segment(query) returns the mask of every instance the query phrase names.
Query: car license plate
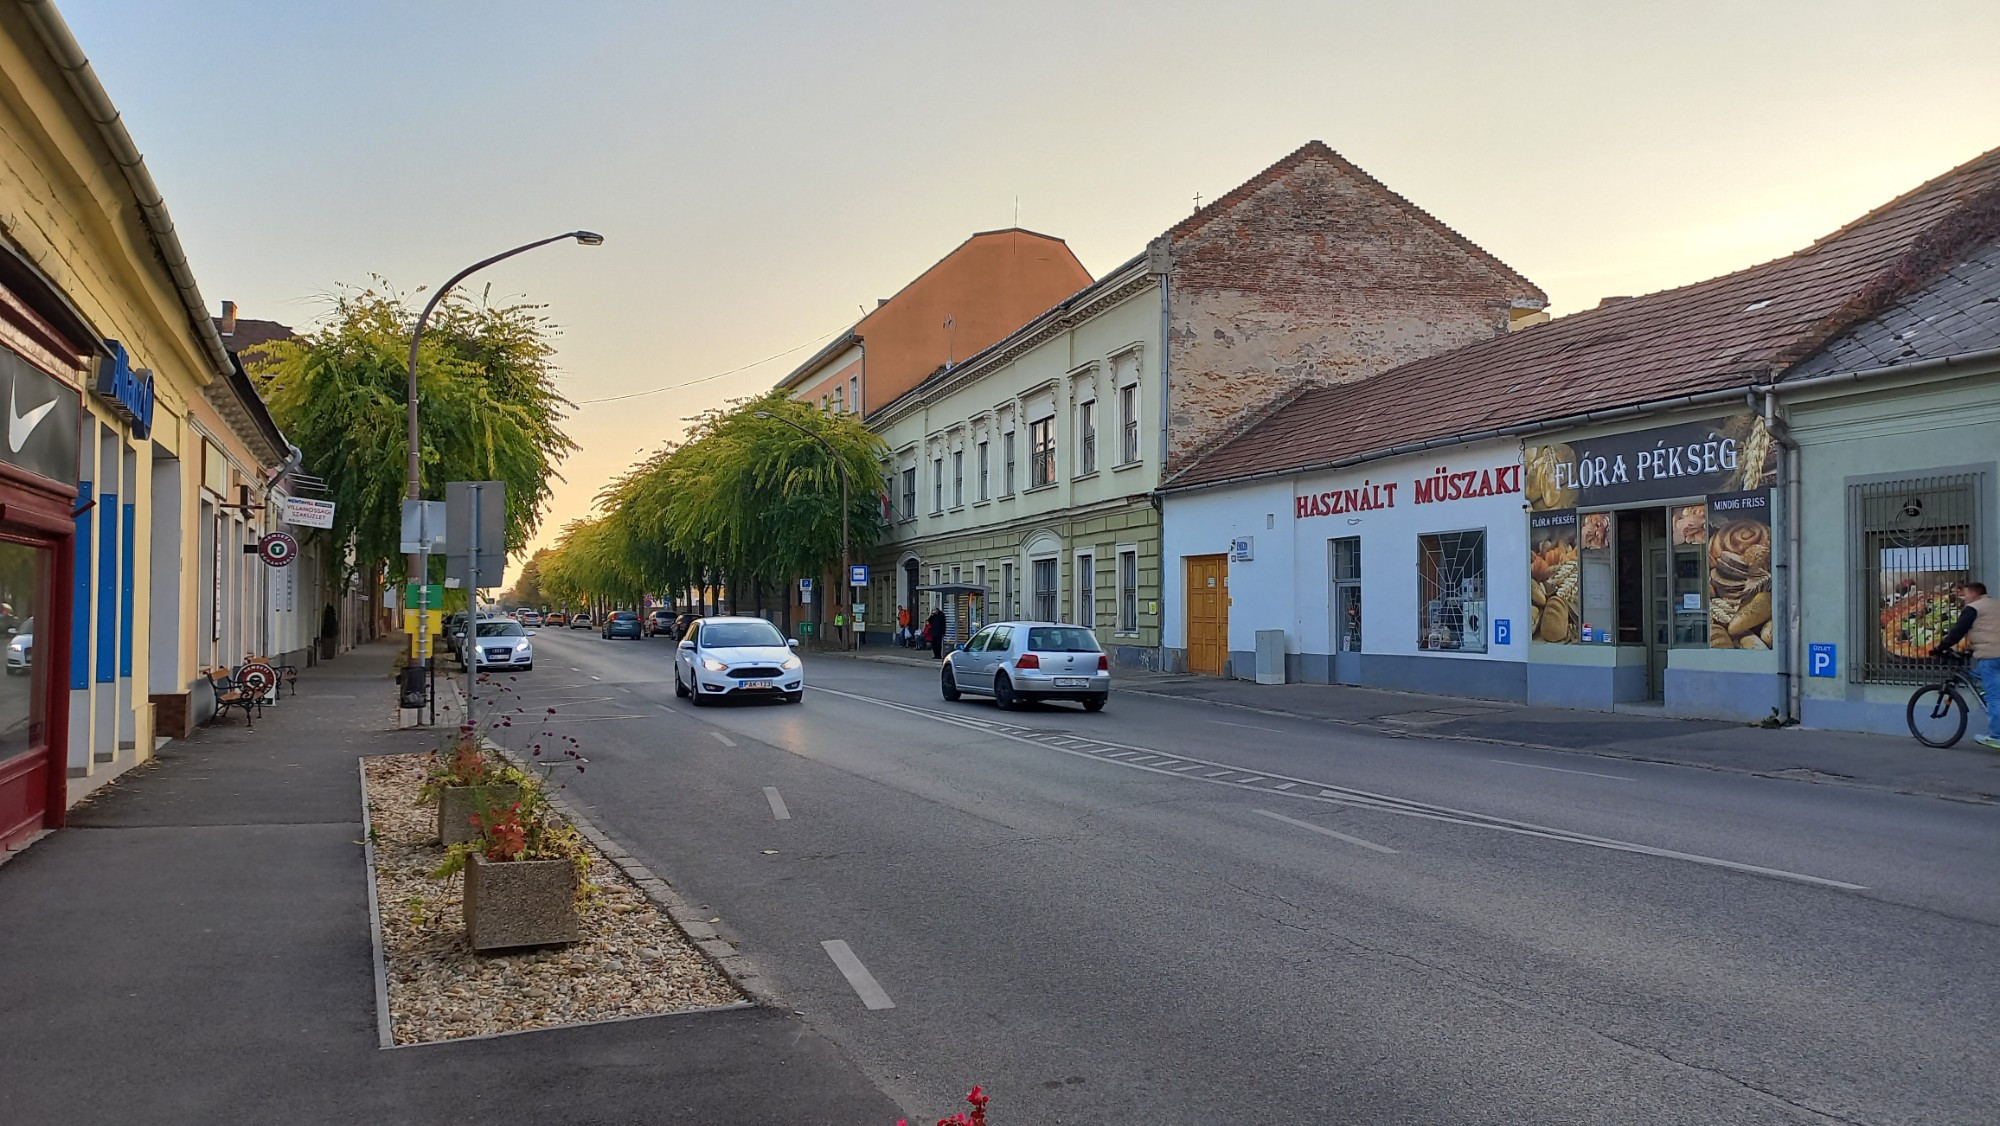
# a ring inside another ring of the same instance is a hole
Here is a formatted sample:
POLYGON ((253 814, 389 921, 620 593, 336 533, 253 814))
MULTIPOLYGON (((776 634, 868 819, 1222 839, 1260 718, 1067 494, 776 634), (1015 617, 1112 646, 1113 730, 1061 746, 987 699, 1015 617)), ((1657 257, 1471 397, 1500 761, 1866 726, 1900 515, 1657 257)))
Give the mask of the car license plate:
POLYGON ((1057 688, 1079 688, 1088 687, 1089 682, 1088 678, 1076 677, 1058 677, 1053 680, 1057 688))
POLYGON ((768 680, 744 680, 739 682, 738 687, 744 689, 768 689, 772 687, 772 681, 768 680))

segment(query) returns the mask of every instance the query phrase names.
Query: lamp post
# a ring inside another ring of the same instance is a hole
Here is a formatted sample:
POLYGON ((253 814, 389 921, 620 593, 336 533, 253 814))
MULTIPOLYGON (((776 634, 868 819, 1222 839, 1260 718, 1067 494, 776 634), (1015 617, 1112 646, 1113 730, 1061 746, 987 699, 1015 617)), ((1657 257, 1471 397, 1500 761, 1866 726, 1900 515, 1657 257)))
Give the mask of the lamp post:
MULTIPOLYGON (((574 238, 580 245, 597 246, 603 243, 603 236, 592 231, 576 230, 525 244, 481 260, 459 271, 435 291, 422 310, 413 328, 408 357, 406 409, 408 450, 406 496, 410 500, 421 500, 421 463, 417 366, 421 334, 430 315, 449 291, 471 274, 504 260, 551 243, 574 238)), ((421 552, 406 557, 406 571, 415 577, 418 594, 417 651, 422 657, 426 667, 430 664, 428 610, 428 542, 427 538, 421 552)), ((477 635, 477 593, 470 593, 469 627, 477 635)))
MULTIPOLYGON (((849 540, 850 506, 849 500, 850 486, 848 467, 831 444, 819 435, 793 421, 766 411, 756 411, 754 417, 780 422, 803 434, 824 448, 838 470, 841 482, 842 556, 841 574, 835 588, 851 590, 849 583, 851 566, 849 540)), ((843 649, 854 649, 854 630, 851 621, 845 629, 843 649)), ((851 596, 845 602, 851 607, 851 596)))

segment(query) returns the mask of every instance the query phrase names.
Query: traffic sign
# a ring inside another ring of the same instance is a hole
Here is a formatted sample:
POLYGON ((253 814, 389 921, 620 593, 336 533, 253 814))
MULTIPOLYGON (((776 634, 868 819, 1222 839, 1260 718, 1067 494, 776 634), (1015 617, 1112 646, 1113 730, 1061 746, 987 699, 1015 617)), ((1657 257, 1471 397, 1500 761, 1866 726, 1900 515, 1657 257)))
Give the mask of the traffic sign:
POLYGON ((1511 619, 1494 619, 1494 642, 1498 645, 1506 645, 1511 643, 1511 619))
POLYGON ((851 586, 859 587, 869 585, 869 567, 863 563, 862 565, 851 565, 849 578, 851 586))
POLYGON ((298 550, 297 540, 286 532, 269 532, 259 539, 259 555, 267 565, 275 567, 289 566, 293 562, 298 550))
POLYGON ((1837 660, 1837 651, 1835 643, 1809 643, 1808 668, 1810 677, 1832 678, 1836 676, 1837 660))

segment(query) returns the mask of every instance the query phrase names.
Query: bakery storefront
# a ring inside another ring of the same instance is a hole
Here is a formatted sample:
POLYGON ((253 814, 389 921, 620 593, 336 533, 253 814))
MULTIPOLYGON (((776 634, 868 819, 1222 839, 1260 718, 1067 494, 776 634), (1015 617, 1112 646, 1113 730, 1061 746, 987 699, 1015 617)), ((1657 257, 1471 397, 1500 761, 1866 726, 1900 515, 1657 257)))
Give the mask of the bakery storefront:
MULTIPOLYGON (((6 441, 0 443, 0 631, 6 674, 0 681, 0 848, 18 847, 44 829, 59 827, 65 807, 68 708, 67 703, 74 531, 77 520, 80 394, 76 386, 53 373, 78 374, 75 357, 85 350, 36 310, 51 298, 21 283, 36 280, 10 252, 0 263, 0 383, 7 402, 6 441)), ((58 316, 66 312, 59 301, 51 307, 58 316)))
POLYGON ((1531 631, 1527 697, 1531 702, 1601 710, 1623 705, 1658 705, 1666 714, 1756 720, 1781 706, 1773 580, 1777 452, 1760 415, 1746 411, 1618 432, 1584 432, 1528 440, 1522 453, 1531 631))

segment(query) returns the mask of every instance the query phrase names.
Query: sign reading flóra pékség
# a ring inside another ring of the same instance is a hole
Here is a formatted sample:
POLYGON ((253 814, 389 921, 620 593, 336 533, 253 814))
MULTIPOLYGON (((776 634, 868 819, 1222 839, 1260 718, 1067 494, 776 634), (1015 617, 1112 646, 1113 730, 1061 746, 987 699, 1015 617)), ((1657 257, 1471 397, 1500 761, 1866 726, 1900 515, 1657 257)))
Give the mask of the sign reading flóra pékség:
POLYGON ((1745 412, 1721 418, 1683 423, 1561 443, 1528 446, 1524 453, 1524 496, 1535 510, 1550 510, 1651 501, 1766 488, 1776 483, 1777 452, 1760 415, 1745 412))

